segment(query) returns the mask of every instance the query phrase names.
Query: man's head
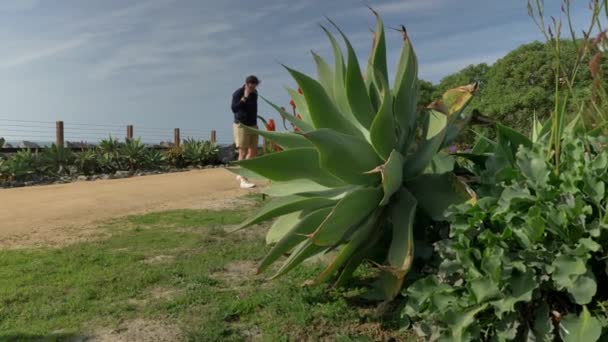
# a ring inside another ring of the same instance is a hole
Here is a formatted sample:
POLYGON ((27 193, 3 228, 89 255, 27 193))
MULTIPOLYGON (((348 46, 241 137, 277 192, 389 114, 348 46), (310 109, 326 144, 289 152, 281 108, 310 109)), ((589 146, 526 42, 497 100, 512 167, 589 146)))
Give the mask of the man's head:
POLYGON ((260 84, 260 80, 255 76, 253 75, 246 77, 245 85, 251 92, 255 91, 257 86, 260 84))

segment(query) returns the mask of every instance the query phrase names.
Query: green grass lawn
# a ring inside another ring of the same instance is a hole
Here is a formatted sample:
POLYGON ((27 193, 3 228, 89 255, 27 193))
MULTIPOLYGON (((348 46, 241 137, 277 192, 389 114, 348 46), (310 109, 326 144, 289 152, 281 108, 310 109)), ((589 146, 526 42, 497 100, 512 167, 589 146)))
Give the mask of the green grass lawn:
POLYGON ((130 322, 146 322, 143 328, 153 335, 159 331, 171 338, 194 341, 291 340, 404 340, 409 337, 396 331, 396 318, 386 313, 380 314, 376 307, 353 303, 352 298, 344 293, 318 288, 301 287, 302 283, 317 273, 322 265, 308 264, 277 280, 267 281, 264 275, 255 275, 255 267, 266 251, 263 238, 265 227, 256 227, 234 234, 226 234, 225 227, 241 222, 252 209, 215 211, 172 211, 127 218, 109 224, 107 229, 112 235, 104 240, 80 243, 61 248, 0 251, 0 341, 79 340, 104 332, 118 336, 129 333, 130 322))

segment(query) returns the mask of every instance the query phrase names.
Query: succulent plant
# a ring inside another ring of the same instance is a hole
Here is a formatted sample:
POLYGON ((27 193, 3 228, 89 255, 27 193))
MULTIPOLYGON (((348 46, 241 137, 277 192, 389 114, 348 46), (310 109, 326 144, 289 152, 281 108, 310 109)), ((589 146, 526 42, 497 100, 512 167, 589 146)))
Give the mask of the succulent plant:
POLYGON ((335 258, 311 284, 335 280, 338 285, 346 282, 360 264, 369 259, 381 272, 375 284, 376 294, 390 300, 399 293, 413 261, 414 251, 413 223, 418 214, 443 221, 443 213, 449 205, 470 200, 475 196, 452 172, 453 158, 439 152, 458 135, 470 118, 462 113, 477 88, 476 83, 447 91, 441 100, 434 101, 423 116, 417 115, 418 65, 414 49, 404 27, 400 28, 403 44, 392 90, 387 69, 385 29, 381 17, 375 12, 377 23, 372 49, 364 77, 351 43, 339 27, 329 20, 342 37, 346 46, 346 63, 341 46, 331 31, 322 26, 332 45, 334 54, 334 68, 313 51, 318 73, 318 80, 286 67, 302 91, 287 90, 298 109, 301 120, 263 98, 297 128, 300 133, 253 130, 281 147, 283 151, 240 162, 233 172, 255 178, 271 180, 271 184, 262 191, 274 198, 254 216, 242 224, 240 229, 276 218, 268 233, 267 242, 274 245, 259 266, 259 272, 263 271, 285 254, 289 255, 273 278, 288 272, 306 259, 322 253, 335 252, 335 258))

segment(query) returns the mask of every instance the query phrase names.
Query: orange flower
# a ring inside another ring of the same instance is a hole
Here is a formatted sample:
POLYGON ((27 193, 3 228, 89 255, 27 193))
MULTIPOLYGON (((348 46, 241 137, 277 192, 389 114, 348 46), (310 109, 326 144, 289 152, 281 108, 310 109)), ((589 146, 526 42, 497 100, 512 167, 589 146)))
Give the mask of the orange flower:
POLYGON ((295 101, 292 99, 291 98, 290 103, 291 107, 295 109, 296 107, 295 101))
POLYGON ((273 119, 269 119, 267 124, 266 127, 267 131, 274 131, 276 130, 276 126, 274 121, 273 119))

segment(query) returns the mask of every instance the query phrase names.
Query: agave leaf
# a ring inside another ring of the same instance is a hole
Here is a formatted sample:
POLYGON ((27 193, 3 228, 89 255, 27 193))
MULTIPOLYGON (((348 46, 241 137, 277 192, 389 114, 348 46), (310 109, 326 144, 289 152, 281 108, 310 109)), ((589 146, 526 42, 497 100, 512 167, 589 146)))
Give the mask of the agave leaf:
POLYGON ((345 78, 347 95, 351 110, 354 116, 364 128, 369 129, 372 123, 373 118, 375 114, 372 107, 371 101, 364 82, 359 64, 356 54, 350 42, 346 36, 338 26, 334 22, 330 20, 330 22, 340 33, 346 45, 348 54, 348 60, 345 78))
POLYGON ((285 67, 296 81, 304 93, 309 113, 315 128, 329 128, 345 134, 356 136, 363 136, 362 132, 345 117, 336 107, 320 83, 306 75, 295 70, 285 67))
POLYGON ((416 199, 406 189, 402 188, 399 192, 396 200, 389 213, 393 228, 392 231, 392 239, 387 258, 388 266, 381 267, 382 273, 380 277, 376 283, 376 287, 381 290, 385 299, 393 299, 399 294, 406 276, 411 267, 413 261, 414 255, 413 220, 414 221, 417 205, 416 199))
POLYGON ((424 174, 405 182, 405 186, 413 195, 417 200, 419 207, 430 217, 436 221, 441 221, 445 220, 445 211, 452 205, 460 204, 475 199, 474 193, 461 181, 456 176, 451 173, 443 174, 424 174))
MULTIPOLYGON (((306 101, 304 95, 300 94, 295 90, 288 87, 284 87, 294 101, 296 105, 298 114, 302 117, 302 120, 311 125, 313 124, 312 120, 309 113, 306 101)), ((294 119, 298 119, 295 116, 294 119)))
POLYGON ((251 180, 268 181, 268 178, 262 176, 248 169, 240 167, 228 167, 227 170, 237 175, 239 175, 248 179, 251 180))
POLYGON ((515 162, 515 157, 520 145, 522 145, 527 148, 532 148, 532 142, 527 137, 515 130, 509 127, 497 123, 498 145, 506 152, 510 162, 513 163, 515 162))
POLYGON ((242 125, 244 129, 257 134, 272 141, 284 149, 310 148, 314 147, 310 142, 300 134, 285 132, 268 131, 256 129, 250 126, 242 125))
POLYGON ((342 52, 338 42, 331 32, 321 25, 322 30, 323 29, 331 43, 333 49, 334 59, 334 81, 333 85, 334 93, 333 92, 334 99, 339 110, 343 113, 352 113, 346 92, 345 81, 345 77, 346 69, 342 52))
POLYGON ((398 144, 401 152, 405 152, 407 149, 406 143, 414 132, 416 127, 417 112, 416 112, 418 92, 418 62, 411 42, 403 27, 404 42, 402 47, 394 84, 395 88, 394 113, 401 132, 398 144))
POLYGON ((379 178, 374 175, 364 174, 381 163, 373 148, 364 139, 343 134, 327 129, 320 129, 312 132, 305 133, 304 136, 312 142, 319 152, 319 158, 321 167, 335 176, 351 184, 358 184, 365 185, 373 183, 379 178))
POLYGON ((377 21, 374 46, 372 53, 372 60, 374 80, 379 89, 388 89, 383 86, 389 84, 388 77, 387 57, 386 48, 386 41, 383 21, 377 12, 372 9, 372 11, 376 17, 377 21))
POLYGON ((313 51, 311 51, 314 59, 317 66, 317 72, 318 78, 320 82, 325 89, 327 93, 332 98, 334 94, 334 83, 335 77, 333 72, 331 68, 327 62, 319 55, 313 51))
POLYGON ((271 279, 274 279, 286 273, 303 262, 305 260, 313 256, 322 252, 328 248, 324 247, 321 247, 312 243, 311 241, 307 239, 299 244, 294 251, 271 279))
POLYGON ((382 104, 379 111, 374 119, 370 129, 370 136, 372 145, 377 153, 383 160, 387 160, 397 143, 396 129, 393 111, 393 101, 391 92, 388 83, 384 83, 384 77, 380 77, 381 87, 381 91, 383 94, 382 104))
POLYGON ((301 220, 300 217, 303 211, 298 211, 278 217, 268 231, 266 235, 266 244, 274 244, 283 239, 286 234, 301 220))
POLYGON ((334 259, 315 280, 313 284, 317 285, 326 282, 333 276, 336 271, 349 261, 351 257, 370 237, 377 225, 377 219, 379 218, 381 211, 377 211, 371 214, 365 221, 355 232, 352 239, 342 248, 334 259))
POLYGON ((446 115, 443 114, 432 109, 429 114, 426 127, 425 140, 422 141, 415 153, 408 158, 405 164, 404 174, 404 178, 408 179, 421 173, 429 164, 441 146, 445 136, 447 121, 446 115))
POLYGON ((302 131, 307 132, 311 131, 315 129, 313 126, 306 122, 298 119, 267 99, 260 95, 259 95, 262 99, 277 111, 280 115, 302 131))
POLYGON ((325 186, 330 187, 337 187, 346 185, 342 181, 322 169, 319 163, 319 154, 315 149, 303 148, 299 148, 265 155, 252 159, 238 161, 237 164, 273 181, 286 181, 298 179, 308 179, 325 186))
POLYGON ((402 184, 403 167, 405 159, 397 150, 393 150, 385 164, 372 171, 373 172, 380 172, 382 177, 382 183, 384 192, 384 196, 379 206, 384 206, 388 204, 392 195, 398 191, 401 188, 402 184))
POLYGON ((379 233, 377 234, 371 234, 367 240, 354 252, 344 267, 335 283, 335 287, 341 287, 347 285, 348 280, 352 277, 352 275, 361 264, 373 254, 378 251, 377 245, 379 240, 383 235, 379 233))
POLYGON ((337 202, 328 198, 316 197, 312 198, 310 197, 296 196, 294 195, 275 199, 260 209, 255 216, 247 220, 234 230, 232 232, 237 231, 250 226, 284 215, 298 211, 319 209, 328 207, 333 205, 337 202))
POLYGON ((312 235, 311 240, 315 245, 322 246, 331 246, 339 242, 350 228, 360 223, 375 209, 382 198, 382 192, 381 188, 362 188, 353 191, 340 200, 326 219, 312 235))
POLYGON ((272 197, 279 197, 297 194, 305 192, 309 192, 324 191, 332 189, 331 188, 324 186, 310 180, 306 179, 298 179, 294 180, 285 182, 273 182, 268 186, 262 189, 262 193, 272 197))
POLYGON ((306 235, 314 232, 330 213, 333 208, 327 207, 329 208, 323 208, 312 212, 304 217, 294 226, 291 229, 270 251, 264 258, 258 268, 258 273, 262 272, 279 258, 302 242, 307 239, 306 235))
POLYGON ((431 108, 442 112, 449 117, 449 122, 451 123, 458 119, 462 112, 470 102, 478 88, 478 83, 474 83, 464 86, 456 87, 445 92, 442 97, 442 100, 436 101, 429 106, 431 108))

